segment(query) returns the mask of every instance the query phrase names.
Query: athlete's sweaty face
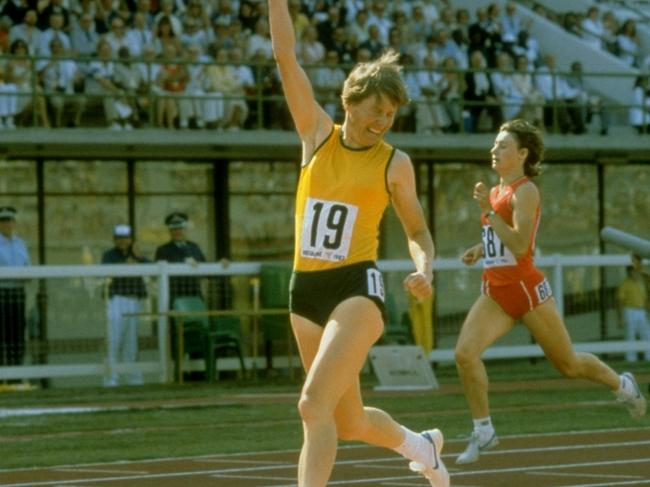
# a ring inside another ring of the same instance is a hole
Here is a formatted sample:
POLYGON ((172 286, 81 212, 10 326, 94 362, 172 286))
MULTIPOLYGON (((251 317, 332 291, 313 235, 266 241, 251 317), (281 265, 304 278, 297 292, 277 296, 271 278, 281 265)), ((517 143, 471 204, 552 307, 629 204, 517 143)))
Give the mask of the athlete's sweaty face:
POLYGON ((513 135, 505 131, 501 131, 497 136, 491 149, 492 163, 492 168, 499 173, 510 171, 519 167, 522 167, 527 155, 527 150, 523 148, 519 148, 517 140, 513 135))
POLYGON ((380 94, 367 97, 359 103, 351 104, 346 107, 346 117, 344 135, 344 141, 348 146, 356 148, 370 146, 374 144, 384 136, 392 126, 394 121, 398 106, 391 99, 384 95, 380 94))

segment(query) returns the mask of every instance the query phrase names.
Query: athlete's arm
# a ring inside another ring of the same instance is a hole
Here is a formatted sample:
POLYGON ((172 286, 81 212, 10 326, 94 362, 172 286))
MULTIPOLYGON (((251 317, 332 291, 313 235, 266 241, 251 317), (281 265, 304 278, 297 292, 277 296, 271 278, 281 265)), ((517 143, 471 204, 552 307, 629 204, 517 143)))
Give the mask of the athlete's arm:
POLYGON ((414 172, 410 159, 406 154, 400 151, 395 151, 388 170, 387 181, 393 206, 402 224, 408 240, 409 251, 416 268, 416 272, 410 274, 404 281, 405 288, 418 298, 422 299, 431 295, 433 274, 432 266, 435 253, 433 241, 425 220, 423 211, 417 196, 414 172))
POLYGON ((467 265, 473 265, 484 255, 483 244, 482 242, 471 247, 464 252, 461 258, 462 262, 467 265))
POLYGON ((518 258, 525 255, 531 245, 536 222, 536 214, 540 199, 537 187, 533 184, 529 182, 518 187, 511 198, 511 202, 513 210, 513 226, 508 225, 497 213, 489 217, 491 226, 505 246, 518 258))
POLYGON ((308 161, 316 147, 329 135, 333 123, 331 119, 315 100, 311 83, 297 60, 295 50, 296 44, 295 35, 286 0, 268 0, 270 30, 274 57, 278 67, 286 100, 299 136, 303 144, 303 163, 308 161))

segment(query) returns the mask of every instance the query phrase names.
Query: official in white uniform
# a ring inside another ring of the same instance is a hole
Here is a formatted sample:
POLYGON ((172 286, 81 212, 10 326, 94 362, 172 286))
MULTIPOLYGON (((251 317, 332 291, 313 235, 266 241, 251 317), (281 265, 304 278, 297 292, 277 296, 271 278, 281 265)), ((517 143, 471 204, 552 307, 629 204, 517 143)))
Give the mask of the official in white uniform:
MULTIPOLYGON (((127 316, 141 311, 141 300, 146 297, 146 285, 141 277, 116 277, 111 279, 108 291, 108 341, 107 374, 104 380, 104 386, 110 387, 119 385, 119 377, 115 369, 115 363, 136 363, 138 356, 138 316, 127 316)), ((115 246, 102 255, 102 264, 115 264, 144 263, 149 261, 134 251, 134 244, 132 230, 129 225, 122 224, 115 226, 113 234, 115 246)), ((138 385, 143 383, 142 373, 137 370, 126 375, 126 383, 130 385, 138 385)))

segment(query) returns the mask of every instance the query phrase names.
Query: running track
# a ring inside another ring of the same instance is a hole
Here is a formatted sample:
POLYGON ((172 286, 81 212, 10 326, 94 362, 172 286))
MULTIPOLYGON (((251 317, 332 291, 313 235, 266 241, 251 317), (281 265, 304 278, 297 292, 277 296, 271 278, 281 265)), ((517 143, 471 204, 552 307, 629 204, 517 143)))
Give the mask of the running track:
MULTIPOLYGON (((451 474, 453 487, 609 487, 621 486, 636 487, 650 486, 650 426, 634 429, 624 429, 502 437, 498 448, 483 455, 476 465, 457 468, 454 463, 455 456, 465 447, 465 440, 448 439, 442 454, 451 474)), ((38 486, 61 487, 177 487, 181 486, 204 487, 295 487, 295 475, 298 452, 294 450, 227 455, 215 455, 185 458, 171 458, 148 461, 77 465, 39 469, 0 470, 0 487, 34 487, 38 486)), ((366 446, 348 446, 340 449, 330 486, 344 486, 427 487, 426 481, 408 470, 406 461, 390 451, 366 446)))

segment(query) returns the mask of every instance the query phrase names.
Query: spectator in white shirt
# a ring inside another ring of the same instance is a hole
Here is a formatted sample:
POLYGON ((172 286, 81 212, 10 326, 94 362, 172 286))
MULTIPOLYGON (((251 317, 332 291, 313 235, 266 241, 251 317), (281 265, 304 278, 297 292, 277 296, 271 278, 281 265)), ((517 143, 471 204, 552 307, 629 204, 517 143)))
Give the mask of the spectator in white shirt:
POLYGON ((70 51, 71 45, 69 37, 63 30, 64 21, 64 17, 62 13, 55 11, 49 16, 50 28, 44 31, 40 37, 40 44, 37 50, 38 55, 45 56, 51 56, 50 45, 51 41, 55 39, 59 41, 64 51, 66 52, 70 51))
POLYGON ((384 0, 373 0, 371 4, 371 8, 369 9, 368 24, 377 26, 379 30, 379 40, 385 45, 388 41, 388 39, 390 28, 394 25, 389 15, 387 7, 387 2, 384 0))
POLYGON ((15 84, 8 81, 4 66, 0 64, 0 130, 7 129, 15 129, 16 127, 14 118, 18 113, 18 101, 17 88, 15 84))
POLYGON ((139 126, 140 122, 139 118, 140 114, 140 109, 138 101, 142 86, 141 72, 132 61, 128 47, 122 46, 117 52, 119 60, 115 64, 112 81, 114 85, 124 93, 121 103, 128 105, 132 113, 123 122, 123 128, 128 129, 132 128, 131 121, 139 126))
POLYGON ((179 127, 183 129, 188 128, 191 118, 194 122, 195 127, 201 129, 205 127, 204 114, 204 99, 203 80, 205 68, 204 62, 208 60, 202 54, 202 49, 200 45, 196 44, 191 44, 186 47, 186 56, 189 63, 186 64, 187 76, 184 93, 187 98, 179 99, 179 127))
POLYGON ((557 125, 562 133, 567 133, 570 131, 576 134, 580 134, 585 132, 584 124, 580 110, 576 103, 578 92, 570 87, 564 76, 556 74, 556 60, 555 56, 551 54, 547 54, 544 58, 545 64, 538 69, 535 78, 536 87, 543 94, 545 99, 544 116, 544 124, 549 129, 555 128, 555 123, 557 120, 557 125))
POLYGON ((180 37, 181 45, 187 48, 192 45, 200 46, 199 47, 201 51, 206 49, 209 43, 208 39, 209 39, 208 31, 204 29, 203 24, 192 17, 185 16, 184 21, 184 30, 180 37))
POLYGON ((273 55, 270 34, 268 21, 261 17, 256 23, 254 32, 250 37, 248 42, 247 55, 248 58, 252 58, 260 49, 264 52, 265 58, 269 60, 273 59, 273 55))
POLYGON ((339 62, 339 57, 337 51, 333 50, 329 50, 326 55, 325 61, 325 65, 319 68, 315 69, 312 78, 315 96, 321 105, 333 120, 339 120, 340 108, 339 98, 340 88, 345 80, 346 76, 345 72, 338 66, 339 62))
POLYGON ((94 18, 88 13, 83 13, 77 22, 74 23, 70 36, 71 44, 71 48, 73 52, 81 56, 91 56, 95 54, 99 37, 96 28, 94 18))
POLYGON ((539 128, 544 128, 543 106, 545 102, 544 95, 535 87, 531 70, 528 60, 525 55, 518 55, 515 61, 515 72, 513 75, 513 82, 517 91, 522 94, 524 102, 519 116, 524 119, 532 123, 539 128))
POLYGON ((174 0, 162 0, 159 2, 160 10, 154 18, 154 23, 151 31, 157 31, 159 23, 163 18, 167 18, 170 23, 174 35, 178 38, 182 32, 182 24, 178 16, 174 15, 174 0))
POLYGON ((306 27, 303 33, 302 39, 298 42, 296 47, 297 51, 297 56, 301 64, 305 67, 305 71, 310 78, 315 68, 311 66, 323 62, 325 55, 325 49, 323 45, 318 39, 318 34, 315 26, 311 25, 306 27))
POLYGON ((632 98, 632 105, 629 110, 629 123, 636 129, 639 134, 646 134, 650 133, 650 88, 647 75, 637 77, 633 91, 632 98))
POLYGON ((133 27, 127 31, 128 44, 130 52, 133 57, 140 57, 144 45, 152 45, 154 40, 153 34, 147 23, 147 17, 145 13, 137 10, 133 17, 133 27))
POLYGON ((40 117, 42 126, 46 128, 50 128, 50 124, 45 99, 42 93, 42 88, 38 83, 34 83, 34 77, 32 61, 26 57, 28 54, 28 48, 27 44, 23 39, 19 38, 12 42, 10 48, 10 53, 14 55, 8 62, 7 67, 8 82, 15 84, 19 92, 18 99, 18 107, 19 121, 31 120, 32 110, 40 117))
POLYGON ((501 108, 504 119, 509 120, 516 118, 522 109, 524 98, 522 94, 517 90, 513 80, 513 63, 510 54, 504 51, 498 54, 496 70, 490 74, 495 94, 501 102, 501 108))
POLYGON ((416 77, 420 94, 420 99, 416 104, 415 122, 416 126, 415 128, 417 133, 428 134, 434 134, 441 133, 442 129, 450 123, 446 120, 444 111, 440 103, 440 91, 439 87, 442 76, 436 69, 436 58, 432 53, 424 57, 422 61, 422 66, 424 69, 417 70, 416 77))
POLYGON ((72 125, 77 127, 81 125, 81 117, 86 104, 85 97, 76 93, 77 89, 83 83, 83 76, 76 63, 73 59, 62 59, 65 53, 63 45, 59 39, 53 38, 50 43, 49 49, 52 57, 48 60, 42 60, 37 63, 37 69, 47 98, 54 110, 53 127, 62 127, 64 110, 65 106, 72 106, 74 113, 72 125))
POLYGON ((583 19, 581 24, 582 28, 582 36, 586 43, 587 43, 595 49, 600 50, 603 48, 603 38, 605 33, 603 24, 600 18, 600 13, 598 7, 593 6, 588 9, 587 15, 583 19))
POLYGON ((111 49, 113 53, 117 54, 122 47, 127 47, 131 52, 131 40, 127 33, 125 23, 122 18, 116 16, 111 21, 110 30, 104 37, 111 46, 111 49))
POLYGON ((11 44, 18 39, 24 40, 28 47, 30 56, 36 54, 41 45, 42 31, 37 26, 38 16, 36 10, 29 10, 25 13, 23 23, 12 26, 9 32, 9 40, 11 44))
POLYGON ((522 21, 516 10, 517 8, 514 2, 511 1, 506 4, 505 13, 500 17, 501 31, 501 37, 504 44, 512 46, 517 42, 519 32, 522 28, 522 21))
MULTIPOLYGON (((407 23, 407 27, 412 36, 414 42, 420 45, 424 44, 431 31, 431 24, 426 21, 422 4, 418 3, 414 3, 412 10, 412 14, 407 23)), ((421 61, 416 58, 416 62, 421 61)))
MULTIPOLYGON (((252 68, 244 62, 244 52, 241 48, 235 47, 229 50, 229 58, 234 78, 241 87, 243 92, 246 97, 254 96, 256 93, 256 86, 255 77, 252 68)), ((240 128, 246 123, 251 110, 250 105, 256 101, 249 99, 243 99, 246 105, 246 109, 242 109, 240 128)), ((259 61, 267 54, 261 49, 253 54, 253 58, 259 61)))
POLYGON ((638 66, 640 51, 640 47, 636 29, 636 22, 632 19, 627 19, 623 24, 617 36, 617 47, 619 57, 628 65, 632 67, 638 66))
POLYGON ((364 9, 359 9, 356 13, 354 20, 347 25, 346 28, 350 37, 356 38, 358 44, 365 42, 368 38, 368 11, 364 9))
POLYGON ((132 115, 132 111, 128 105, 122 99, 125 95, 124 90, 120 89, 114 82, 115 72, 115 62, 112 60, 114 56, 110 43, 103 38, 98 44, 97 60, 91 62, 89 68, 90 72, 86 84, 86 92, 100 99, 103 105, 106 122, 109 127, 114 130, 120 130, 124 128, 128 128, 129 121, 132 115))

